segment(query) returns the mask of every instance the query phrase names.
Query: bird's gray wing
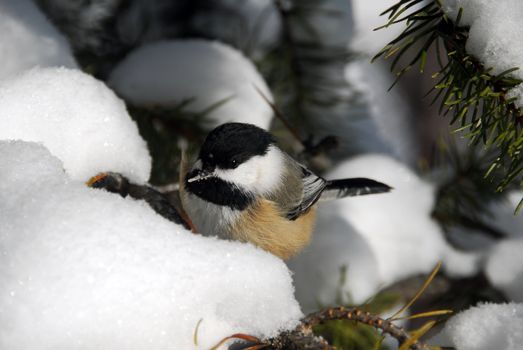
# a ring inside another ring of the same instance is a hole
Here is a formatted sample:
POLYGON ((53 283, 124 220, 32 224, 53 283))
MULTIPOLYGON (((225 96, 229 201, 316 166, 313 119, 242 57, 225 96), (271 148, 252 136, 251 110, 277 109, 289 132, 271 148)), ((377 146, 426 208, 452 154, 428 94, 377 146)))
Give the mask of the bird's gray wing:
POLYGON ((326 201, 345 197, 389 192, 392 188, 389 186, 380 182, 366 178, 346 178, 348 179, 343 179, 327 181, 325 188, 321 194, 320 202, 326 201))
POLYGON ((322 193, 326 187, 328 182, 324 179, 316 175, 306 168, 300 165, 301 175, 301 179, 303 187, 301 200, 298 205, 290 209, 287 213, 286 217, 290 220, 295 220, 301 215, 308 211, 310 207, 316 203, 322 194, 322 193))

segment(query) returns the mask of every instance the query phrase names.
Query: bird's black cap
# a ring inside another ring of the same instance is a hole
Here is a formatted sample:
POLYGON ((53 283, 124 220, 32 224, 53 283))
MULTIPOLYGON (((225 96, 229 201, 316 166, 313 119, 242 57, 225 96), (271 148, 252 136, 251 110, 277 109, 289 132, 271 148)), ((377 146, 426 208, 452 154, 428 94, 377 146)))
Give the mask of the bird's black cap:
POLYGON ((267 152, 270 145, 274 143, 272 135, 263 129, 251 124, 239 123, 226 123, 216 128, 208 134, 200 150, 200 158, 204 164, 215 166, 225 169, 232 169, 254 156, 263 155, 267 152))

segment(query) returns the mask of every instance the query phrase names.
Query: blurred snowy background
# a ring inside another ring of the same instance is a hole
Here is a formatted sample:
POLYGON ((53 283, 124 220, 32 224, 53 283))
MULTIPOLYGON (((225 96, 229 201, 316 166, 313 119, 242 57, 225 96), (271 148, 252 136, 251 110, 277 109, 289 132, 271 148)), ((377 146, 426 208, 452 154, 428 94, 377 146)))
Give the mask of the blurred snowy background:
MULTIPOLYGON (((447 308, 462 313, 436 328, 431 343, 463 350, 523 349, 523 247, 523 215, 512 215, 523 191, 514 187, 499 195, 484 177, 489 153, 470 147, 422 96, 431 86, 431 75, 409 74, 392 90, 388 90, 394 79, 386 62, 369 60, 404 29, 400 26, 372 31, 387 21, 378 14, 396 2, 392 0, 214 0, 169 1, 165 0, 0 0, 0 297, 0 350, 174 349, 209 348, 228 335, 240 332, 266 338, 293 327, 302 315, 326 306, 366 304, 374 312, 388 314, 410 299, 439 260, 444 268, 409 313, 447 308), (159 216, 143 202, 88 188, 84 183, 102 171, 119 172, 135 182, 169 188, 178 178, 181 143, 194 152, 210 129, 229 120, 252 123, 274 132, 282 147, 326 178, 369 177, 393 186, 391 195, 349 198, 321 206, 312 244, 288 264, 250 245, 195 235, 159 216), (277 118, 256 88, 281 108, 290 128, 277 118)), ((322 334, 343 349, 372 350, 379 335, 364 327, 346 323, 321 328, 322 334)), ((491 2, 484 0, 467 20, 481 19, 491 2)), ((450 14, 456 4, 475 9, 468 1, 446 1, 450 14)), ((507 1, 513 10, 523 15, 523 5, 507 1)), ((436 65, 434 57, 427 57, 427 72, 436 65)), ((422 323, 402 323, 410 329, 422 323)), ((393 350, 393 342, 381 346, 393 350)))

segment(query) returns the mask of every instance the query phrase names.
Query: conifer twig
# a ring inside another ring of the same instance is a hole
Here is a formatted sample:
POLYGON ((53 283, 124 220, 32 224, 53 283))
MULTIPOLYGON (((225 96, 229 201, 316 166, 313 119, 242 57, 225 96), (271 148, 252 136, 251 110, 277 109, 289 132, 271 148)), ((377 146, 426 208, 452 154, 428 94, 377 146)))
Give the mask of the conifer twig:
MULTIPOLYGON (((403 344, 410 339, 410 334, 401 327, 393 324, 391 320, 385 319, 361 310, 357 308, 352 308, 338 307, 336 308, 331 308, 314 313, 309 315, 302 320, 299 330, 304 333, 311 332, 313 327, 331 320, 350 320, 369 325, 379 330, 384 334, 388 334, 397 340, 399 344, 403 344)), ((412 350, 429 350, 429 346, 417 340, 412 342, 409 349, 412 350)))
POLYGON ((451 116, 450 124, 457 124, 456 132, 467 132, 467 136, 473 145, 480 144, 496 149, 497 153, 484 177, 489 177, 496 173, 502 177, 498 182, 497 190, 502 191, 511 183, 519 183, 523 175, 523 110, 514 105, 515 98, 508 98, 509 91, 523 82, 512 74, 518 67, 510 69, 498 74, 493 74, 493 68, 483 65, 478 59, 467 52, 466 47, 470 29, 460 23, 463 13, 461 8, 456 18, 450 18, 444 11, 439 0, 432 0, 422 4, 422 0, 401 0, 381 14, 388 15, 388 21, 384 28, 394 24, 402 23, 406 25, 405 30, 381 50, 372 60, 382 57, 386 59, 394 57, 389 68, 397 75, 393 87, 403 74, 418 64, 420 72, 424 72, 429 49, 434 46, 437 50, 436 55, 440 70, 431 76, 435 79, 434 85, 430 92, 436 93, 432 102, 440 101, 439 113, 451 116), (403 58, 408 57, 407 63, 400 67, 403 58))

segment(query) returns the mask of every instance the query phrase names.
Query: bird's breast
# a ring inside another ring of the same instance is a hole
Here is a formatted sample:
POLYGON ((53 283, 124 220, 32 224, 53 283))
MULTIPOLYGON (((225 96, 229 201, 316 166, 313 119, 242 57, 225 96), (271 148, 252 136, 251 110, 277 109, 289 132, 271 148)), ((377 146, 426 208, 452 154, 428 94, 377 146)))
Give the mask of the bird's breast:
POLYGON ((315 220, 315 208, 311 208, 308 212, 304 214, 295 220, 289 220, 282 214, 280 209, 276 203, 269 200, 259 200, 242 212, 236 219, 229 232, 230 238, 237 240, 251 243, 284 259, 288 259, 298 253, 310 242, 315 220))
POLYGON ((315 222, 315 208, 311 208, 308 212, 302 215, 295 220, 288 220, 280 208, 275 202, 264 199, 255 201, 243 210, 235 210, 228 207, 214 204, 204 200, 186 191, 182 191, 182 201, 184 208, 198 231, 206 236, 218 236, 223 238, 236 240, 244 242, 249 242, 285 260, 297 254, 309 243, 315 222))

